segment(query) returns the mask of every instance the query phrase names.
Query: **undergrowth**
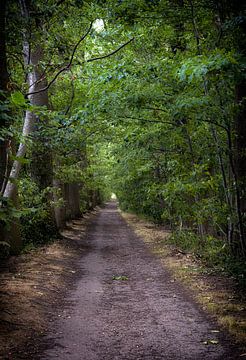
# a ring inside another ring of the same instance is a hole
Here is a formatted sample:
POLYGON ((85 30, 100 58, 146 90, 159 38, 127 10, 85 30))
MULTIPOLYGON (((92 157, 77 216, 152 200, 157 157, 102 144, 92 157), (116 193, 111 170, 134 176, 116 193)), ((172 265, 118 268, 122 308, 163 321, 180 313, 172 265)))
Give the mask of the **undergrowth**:
POLYGON ((245 263, 242 259, 232 256, 230 249, 222 240, 216 238, 209 235, 202 237, 202 238, 190 230, 184 230, 180 231, 178 230, 173 232, 166 240, 169 244, 174 245, 182 251, 192 253, 202 261, 206 267, 207 267, 212 271, 220 273, 226 273, 231 276, 235 277, 239 282, 242 287, 246 287, 246 267, 245 263))

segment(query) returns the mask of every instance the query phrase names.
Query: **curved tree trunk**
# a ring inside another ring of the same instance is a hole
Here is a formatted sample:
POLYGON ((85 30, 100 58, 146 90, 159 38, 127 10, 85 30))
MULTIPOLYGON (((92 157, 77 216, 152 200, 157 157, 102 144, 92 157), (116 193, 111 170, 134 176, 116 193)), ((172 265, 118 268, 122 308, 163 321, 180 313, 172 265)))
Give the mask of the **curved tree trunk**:
MULTIPOLYGON (((4 198, 6 198, 15 201, 17 194, 16 180, 18 179, 22 165, 18 158, 22 158, 25 156, 27 148, 27 142, 31 135, 37 142, 42 140, 33 136, 38 130, 39 117, 30 111, 26 111, 23 125, 22 136, 23 141, 20 144, 16 155, 16 159, 13 164, 10 173, 8 181, 3 194, 4 198)), ((47 79, 41 74, 40 67, 40 62, 43 58, 43 47, 39 44, 32 49, 31 50, 30 37, 27 30, 24 30, 23 45, 24 63, 26 67, 32 68, 27 77, 27 81, 30 93, 38 91, 47 85, 47 79)), ((49 149, 46 149, 41 153, 39 144, 34 144, 33 149, 37 146, 37 151, 33 150, 32 155, 33 155, 31 170, 32 168, 32 175, 40 190, 40 191, 44 189, 48 186, 52 186, 52 157, 49 149)), ((48 107, 48 95, 47 91, 42 91, 28 96, 31 105, 48 107)), ((29 9, 25 0, 20 0, 21 14, 28 24, 30 21, 29 9)), ((50 208, 50 219, 54 226, 55 224, 54 212, 50 208)))

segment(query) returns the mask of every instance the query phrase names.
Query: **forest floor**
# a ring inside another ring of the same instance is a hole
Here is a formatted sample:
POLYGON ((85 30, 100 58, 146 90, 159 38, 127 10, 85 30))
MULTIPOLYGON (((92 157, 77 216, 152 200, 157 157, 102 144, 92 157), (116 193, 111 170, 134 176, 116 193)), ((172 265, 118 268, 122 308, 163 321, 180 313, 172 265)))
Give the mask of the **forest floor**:
POLYGON ((25 359, 98 360, 127 359, 131 360, 188 359, 192 360, 209 359, 239 359, 246 358, 243 348, 224 328, 231 328, 231 333, 238 336, 239 342, 243 342, 243 332, 232 332, 236 321, 239 328, 243 326, 244 306, 231 279, 213 274, 197 271, 200 265, 191 257, 165 244, 166 231, 129 214, 123 214, 124 220, 117 209, 116 204, 111 202, 83 219, 73 221, 63 233, 63 239, 31 253, 12 258, 4 264, 0 276, 1 283, 0 348, 0 359, 11 360, 25 359), (226 309, 226 303, 230 305, 227 309, 228 321, 223 316, 219 317, 215 307, 226 309), (206 311, 212 309, 211 315, 206 311))

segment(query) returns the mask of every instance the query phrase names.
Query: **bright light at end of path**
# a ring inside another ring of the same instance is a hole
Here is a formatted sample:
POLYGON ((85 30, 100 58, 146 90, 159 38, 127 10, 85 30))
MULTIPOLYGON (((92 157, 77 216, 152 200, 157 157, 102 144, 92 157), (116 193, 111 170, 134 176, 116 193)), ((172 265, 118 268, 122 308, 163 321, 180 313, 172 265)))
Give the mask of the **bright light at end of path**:
POLYGON ((111 199, 115 200, 117 198, 115 194, 113 192, 111 195, 111 199))

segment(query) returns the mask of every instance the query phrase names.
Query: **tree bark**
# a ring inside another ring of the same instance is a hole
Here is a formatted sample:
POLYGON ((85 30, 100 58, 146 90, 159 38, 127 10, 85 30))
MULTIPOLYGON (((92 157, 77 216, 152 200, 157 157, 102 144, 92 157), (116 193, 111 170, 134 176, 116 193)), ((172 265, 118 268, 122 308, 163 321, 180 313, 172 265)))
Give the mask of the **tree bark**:
MULTIPOLYGON (((38 116, 30 111, 26 111, 22 133, 22 137, 23 141, 20 144, 16 156, 17 158, 14 162, 11 169, 9 178, 5 189, 3 195, 6 198, 15 201, 17 192, 16 181, 18 179, 22 165, 18 158, 22 158, 25 156, 27 147, 27 142, 31 135, 33 136, 38 129, 37 125, 39 120, 38 116)), ((29 86, 29 92, 35 92, 47 85, 45 77, 41 77, 40 62, 43 58, 43 49, 40 44, 36 45, 32 50, 30 40, 31 36, 25 28, 23 38, 23 51, 25 68, 30 67, 31 69, 27 76, 27 83, 29 86)), ((40 190, 44 189, 48 186, 52 186, 52 159, 49 151, 46 151, 39 153, 40 147, 38 147, 37 151, 33 151, 33 157, 34 159, 32 165, 33 173, 33 177, 38 185, 40 190)), ((28 96, 31 105, 40 106, 48 106, 48 95, 47 91, 42 91, 28 96)), ((25 0, 20 0, 21 12, 26 24, 30 24, 30 18, 28 4, 25 0)), ((55 224, 54 212, 50 207, 50 221, 55 224)))
MULTIPOLYGON (((10 253, 13 254, 17 254, 21 251, 23 243, 22 241, 21 232, 21 228, 20 223, 18 218, 12 218, 10 221, 9 226, 4 228, 4 241, 6 241, 10 246, 10 253)), ((12 201, 15 207, 18 208, 19 204, 18 203, 18 192, 17 187, 15 187, 14 192, 12 196, 12 201)))
POLYGON ((69 220, 80 217, 81 216, 80 205, 80 191, 79 184, 75 182, 73 183, 65 184, 65 191, 66 211, 66 219, 69 220))
MULTIPOLYGON (((4 193, 4 197, 11 199, 15 196, 16 191, 16 187, 15 180, 18 179, 21 168, 21 163, 18 158, 23 158, 26 153, 26 143, 30 135, 33 131, 36 117, 32 112, 26 110, 24 121, 22 133, 23 142, 20 143, 16 156, 17 158, 14 162, 11 169, 9 179, 6 187, 4 193)), ((29 40, 27 31, 25 31, 23 37, 23 46, 24 62, 25 66, 33 65, 32 71, 28 73, 27 80, 29 87, 32 91, 36 90, 37 83, 38 77, 36 66, 33 62, 37 56, 37 55, 31 56, 31 52, 29 40)), ((21 11, 22 15, 25 19, 29 19, 29 14, 28 9, 24 0, 20 0, 21 11)), ((30 94, 29 98, 31 105, 33 102, 34 96, 30 94)))
MULTIPOLYGON (((57 228, 61 230, 62 229, 66 226, 66 208, 65 203, 61 205, 55 205, 54 212, 55 212, 55 216, 56 224, 57 228)), ((57 192, 55 192, 54 197, 55 203, 57 200, 58 202, 61 197, 64 202, 65 202, 65 187, 60 180, 53 179, 53 185, 55 188, 57 192)))
MULTIPOLYGON (((6 46, 5 27, 5 23, 6 7, 7 1, 3 0, 1 3, 0 22, 0 91, 1 89, 0 97, 0 101, 4 101, 6 96, 8 95, 8 86, 9 78, 7 66, 6 46)), ((12 253, 18 253, 22 246, 19 223, 18 219, 10 219, 8 226, 2 221, 0 223, 0 241, 4 241, 10 244, 10 248, 12 253)), ((7 182, 6 176, 8 175, 8 158, 7 153, 8 143, 8 139, 3 139, 5 140, 0 140, 0 185, 1 195, 5 194, 4 193, 5 186, 7 182)), ((13 205, 17 207, 18 203, 18 198, 17 189, 15 188, 11 198, 13 205)), ((2 117, 1 122, 0 129, 6 128, 8 125, 4 117, 2 117)), ((6 211, 8 211, 8 204, 2 201, 1 207, 6 211)))
MULTIPOLYGON (((239 111, 235 119, 234 132, 235 130, 235 141, 234 145, 235 151, 235 173, 237 180, 238 191, 237 198, 238 213, 240 214, 239 229, 241 252, 246 257, 246 81, 242 73, 241 80, 237 81, 236 90, 236 102, 239 107, 239 111)), ((234 18, 242 17, 242 21, 235 32, 235 46, 241 57, 245 59, 246 55, 246 22, 245 17, 246 5, 244 1, 237 1, 232 2, 233 19, 234 18)))
POLYGON ((246 255, 246 193, 246 81, 244 80, 236 86, 236 100, 240 108, 239 112, 235 120, 235 170, 240 194, 239 195, 237 200, 238 211, 241 215, 240 232, 240 241, 242 252, 246 255))
MULTIPOLYGON (((5 29, 5 16, 6 4, 6 0, 1 1, 0 24, 0 89, 1 93, 0 94, 0 101, 4 101, 5 98, 4 93, 7 93, 7 86, 9 79, 7 68, 6 48, 5 29)), ((0 189, 1 191, 4 180, 6 170, 7 162, 7 140, 0 140, 0 189)), ((0 129, 3 129, 6 125, 6 121, 3 116, 1 119, 0 129)))

